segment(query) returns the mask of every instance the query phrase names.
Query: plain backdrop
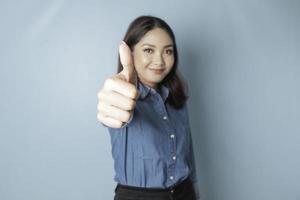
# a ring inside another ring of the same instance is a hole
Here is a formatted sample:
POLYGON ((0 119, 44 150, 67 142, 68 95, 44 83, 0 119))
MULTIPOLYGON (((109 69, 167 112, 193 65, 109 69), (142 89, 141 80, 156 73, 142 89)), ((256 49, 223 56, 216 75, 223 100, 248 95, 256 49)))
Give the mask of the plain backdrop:
POLYGON ((203 200, 300 200, 300 194, 300 124, 300 38, 300 2, 296 0, 229 0, 161 1, 157 0, 147 1, 99 1, 93 0, 79 1, 63 0, 41 1, 34 0, 20 1, 0 0, 0 171, 0 200, 108 200, 113 199, 115 186, 113 165, 109 135, 107 129, 97 122, 97 93, 106 78, 116 73, 118 46, 130 22, 139 15, 154 15, 166 20, 174 30, 179 48, 180 70, 189 84, 190 97, 188 104, 193 140, 195 151, 200 192, 203 200))

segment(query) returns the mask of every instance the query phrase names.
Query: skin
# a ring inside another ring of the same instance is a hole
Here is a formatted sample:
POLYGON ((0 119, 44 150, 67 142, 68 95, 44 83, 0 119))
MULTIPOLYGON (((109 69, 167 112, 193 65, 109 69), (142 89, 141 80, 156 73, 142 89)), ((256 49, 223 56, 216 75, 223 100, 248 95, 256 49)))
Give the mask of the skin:
POLYGON ((123 69, 121 72, 105 80, 103 88, 98 92, 97 119, 102 123, 111 128, 121 128, 125 123, 129 121, 133 113, 138 95, 138 91, 135 84, 138 75, 141 82, 157 90, 160 82, 165 78, 172 68, 174 63, 173 44, 171 39, 167 33, 163 29, 155 28, 144 35, 144 36, 134 47, 132 53, 125 42, 121 42, 119 49, 120 58, 123 69))

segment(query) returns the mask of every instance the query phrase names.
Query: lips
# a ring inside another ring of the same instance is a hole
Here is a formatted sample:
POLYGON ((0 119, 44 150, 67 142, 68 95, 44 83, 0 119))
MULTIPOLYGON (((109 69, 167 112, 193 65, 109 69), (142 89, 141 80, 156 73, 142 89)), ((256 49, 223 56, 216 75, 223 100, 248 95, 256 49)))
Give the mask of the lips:
POLYGON ((156 74, 160 74, 165 70, 160 68, 159 69, 155 69, 149 68, 150 70, 156 74))
POLYGON ((158 69, 153 68, 149 68, 150 70, 159 71, 163 71, 165 69, 163 68, 156 68, 158 69))

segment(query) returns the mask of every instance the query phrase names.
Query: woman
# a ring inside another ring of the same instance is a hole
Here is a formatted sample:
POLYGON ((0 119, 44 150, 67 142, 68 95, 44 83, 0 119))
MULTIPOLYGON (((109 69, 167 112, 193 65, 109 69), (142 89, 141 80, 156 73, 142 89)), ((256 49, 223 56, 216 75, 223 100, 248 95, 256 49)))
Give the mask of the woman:
POLYGON ((183 81, 179 76, 177 48, 173 32, 167 23, 159 18, 151 16, 142 16, 137 18, 131 23, 119 48, 119 59, 118 74, 106 80, 103 88, 98 94, 98 120, 108 128, 111 138, 112 149, 115 171, 115 180, 118 184, 115 190, 115 200, 165 200, 169 199, 184 200, 190 200, 199 199, 193 149, 189 124, 188 113, 186 105, 187 97, 183 81))

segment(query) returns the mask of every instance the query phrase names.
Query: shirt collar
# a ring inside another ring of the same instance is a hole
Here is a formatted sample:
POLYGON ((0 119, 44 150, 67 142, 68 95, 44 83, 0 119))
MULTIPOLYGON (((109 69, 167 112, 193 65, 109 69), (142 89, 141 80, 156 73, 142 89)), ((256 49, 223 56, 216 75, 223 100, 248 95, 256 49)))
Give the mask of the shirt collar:
MULTIPOLYGON (((139 96, 138 99, 144 100, 142 99, 146 98, 149 93, 152 94, 154 94, 158 92, 154 89, 144 84, 139 80, 137 82, 137 87, 139 92, 139 96)), ((168 87, 167 87, 163 84, 161 84, 161 89, 160 94, 164 102, 165 102, 169 94, 169 90, 168 87)))

